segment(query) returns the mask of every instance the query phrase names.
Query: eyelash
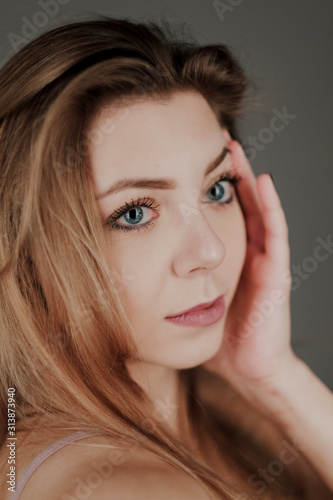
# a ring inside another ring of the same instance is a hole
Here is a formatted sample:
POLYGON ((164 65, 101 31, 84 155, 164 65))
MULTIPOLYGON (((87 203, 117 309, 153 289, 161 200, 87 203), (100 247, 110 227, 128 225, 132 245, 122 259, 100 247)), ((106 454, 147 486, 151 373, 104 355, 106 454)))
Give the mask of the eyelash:
MULTIPOLYGON (((154 225, 153 220, 149 221, 144 224, 130 227, 131 226, 124 226, 117 223, 117 220, 123 215, 133 208, 144 207, 151 208, 159 213, 158 207, 161 205, 157 204, 154 198, 146 197, 140 197, 135 200, 131 199, 130 203, 125 202, 123 206, 115 210, 107 219, 104 224, 110 231, 114 230, 131 231, 135 230, 139 231, 154 225)), ((231 174, 228 172, 223 174, 206 190, 208 190, 216 184, 225 181, 235 186, 241 177, 235 174, 231 174)), ((220 203, 217 202, 218 205, 225 208, 234 201, 236 195, 233 195, 228 201, 220 203)), ((210 201, 209 203, 214 203, 214 201, 210 201)))

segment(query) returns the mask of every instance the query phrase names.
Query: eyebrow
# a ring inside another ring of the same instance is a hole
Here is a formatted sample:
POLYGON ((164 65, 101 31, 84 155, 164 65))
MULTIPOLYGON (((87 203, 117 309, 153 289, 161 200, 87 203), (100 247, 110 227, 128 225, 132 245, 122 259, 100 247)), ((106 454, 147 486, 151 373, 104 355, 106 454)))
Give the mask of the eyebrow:
MULTIPOLYGON (((133 178, 129 179, 124 179, 120 180, 110 187, 105 191, 95 197, 95 201, 101 199, 107 196, 121 191, 125 189, 136 188, 155 189, 168 190, 172 190, 176 189, 177 185, 176 181, 172 179, 168 178, 133 178)), ((217 157, 212 160, 207 166, 204 175, 206 176, 209 174, 222 163, 225 158, 227 154, 231 152, 230 149, 224 146, 222 150, 217 157)))

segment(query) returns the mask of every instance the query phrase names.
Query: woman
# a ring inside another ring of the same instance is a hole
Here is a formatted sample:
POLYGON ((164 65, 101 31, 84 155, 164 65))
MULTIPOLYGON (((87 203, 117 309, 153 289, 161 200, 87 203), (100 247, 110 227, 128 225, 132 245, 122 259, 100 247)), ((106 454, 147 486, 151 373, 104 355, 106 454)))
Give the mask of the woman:
POLYGON ((333 400, 331 392, 292 351, 290 343, 290 284, 288 232, 283 210, 269 174, 256 178, 235 136, 235 123, 242 110, 248 80, 228 49, 220 44, 203 47, 174 39, 155 24, 146 25, 108 18, 64 25, 34 40, 7 63, 0 73, 1 257, 1 360, 2 471, 1 496, 6 499, 170 499, 332 498, 333 400))

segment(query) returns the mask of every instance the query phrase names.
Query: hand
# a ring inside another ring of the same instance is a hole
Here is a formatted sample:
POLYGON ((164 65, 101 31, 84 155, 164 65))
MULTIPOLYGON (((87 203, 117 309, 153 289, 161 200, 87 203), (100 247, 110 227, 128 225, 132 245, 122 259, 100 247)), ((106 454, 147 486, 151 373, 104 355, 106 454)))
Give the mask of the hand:
POLYGON ((234 171, 242 177, 237 186, 237 192, 247 228, 247 247, 245 261, 235 294, 227 312, 223 340, 220 348, 216 355, 201 366, 218 374, 227 381, 248 400, 253 403, 258 393, 265 394, 265 389, 274 391, 274 384, 278 377, 293 364, 297 358, 291 347, 290 293, 291 289, 290 256, 288 240, 288 229, 281 203, 270 176, 266 173, 260 175, 256 178, 242 148, 238 142, 230 140, 228 144, 231 153, 234 171))

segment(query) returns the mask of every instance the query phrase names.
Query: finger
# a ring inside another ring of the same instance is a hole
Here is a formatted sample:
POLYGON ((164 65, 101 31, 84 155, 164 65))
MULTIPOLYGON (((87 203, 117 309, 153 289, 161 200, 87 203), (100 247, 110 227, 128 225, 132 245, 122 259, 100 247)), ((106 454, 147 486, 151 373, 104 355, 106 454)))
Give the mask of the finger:
POLYGON ((289 267, 290 254, 288 236, 289 232, 285 214, 282 207, 281 202, 272 180, 269 174, 265 173, 260 175, 257 180, 257 189, 263 208, 263 219, 265 227, 265 251, 268 257, 277 263, 281 263, 283 267, 289 267))
POLYGON ((256 181, 256 177, 241 145, 236 141, 231 141, 228 146, 231 151, 231 153, 236 171, 242 176, 242 182, 240 181, 237 189, 241 195, 244 208, 248 214, 261 213, 262 209, 261 202, 257 194, 256 181))
POLYGON ((264 251, 264 234, 265 230, 262 215, 262 208, 260 199, 257 192, 256 179, 255 175, 240 144, 236 141, 232 141, 227 145, 231 151, 233 163, 236 172, 241 176, 241 180, 237 184, 237 192, 247 227, 248 242, 256 247, 260 251, 264 251))

